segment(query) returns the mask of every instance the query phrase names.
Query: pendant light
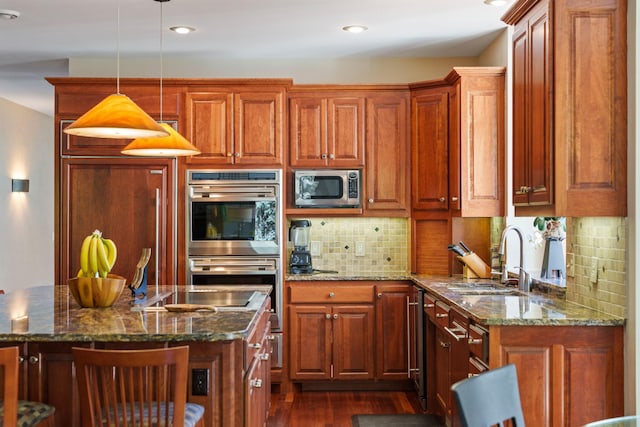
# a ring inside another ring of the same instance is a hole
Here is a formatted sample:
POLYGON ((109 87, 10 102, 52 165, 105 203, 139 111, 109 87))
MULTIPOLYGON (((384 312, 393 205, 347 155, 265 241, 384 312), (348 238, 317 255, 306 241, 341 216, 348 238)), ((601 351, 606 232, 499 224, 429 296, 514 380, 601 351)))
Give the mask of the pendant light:
MULTIPOLYGON (((175 130, 168 123, 159 124, 170 134, 168 136, 147 138, 144 137, 136 139, 127 145, 121 152, 126 155, 143 156, 156 156, 160 157, 175 156, 188 156, 200 154, 199 150, 175 130)), ((163 119, 162 115, 163 107, 163 88, 162 84, 163 80, 163 40, 162 36, 163 30, 163 3, 170 0, 153 0, 160 3, 160 102, 160 123, 163 119)))
POLYGON ((120 1, 118 0, 117 13, 117 62, 116 93, 108 96, 66 128, 64 132, 71 135, 88 137, 107 138, 130 139, 144 137, 156 137, 165 136, 169 133, 128 97, 120 92, 119 70, 120 66, 119 49, 120 17, 120 1))

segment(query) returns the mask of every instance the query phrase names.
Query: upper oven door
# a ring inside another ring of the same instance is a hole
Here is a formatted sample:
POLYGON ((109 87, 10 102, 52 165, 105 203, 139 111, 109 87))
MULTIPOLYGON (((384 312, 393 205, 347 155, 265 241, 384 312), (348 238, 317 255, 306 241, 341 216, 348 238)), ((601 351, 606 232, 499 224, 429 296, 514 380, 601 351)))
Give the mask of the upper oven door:
POLYGON ((231 185, 193 185, 189 186, 188 199, 188 248, 189 256, 226 255, 279 255, 279 224, 278 187, 274 185, 237 186, 231 185))

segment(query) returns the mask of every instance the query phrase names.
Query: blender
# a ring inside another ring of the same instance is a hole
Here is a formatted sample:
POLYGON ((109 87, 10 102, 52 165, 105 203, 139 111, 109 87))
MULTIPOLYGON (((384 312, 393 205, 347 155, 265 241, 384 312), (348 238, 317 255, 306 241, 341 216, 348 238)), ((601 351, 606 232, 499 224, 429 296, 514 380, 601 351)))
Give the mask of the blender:
POLYGON ((289 240, 293 243, 294 247, 290 257, 290 272, 294 274, 308 274, 313 272, 311 254, 309 250, 310 238, 310 232, 311 220, 291 220, 289 231, 289 240))

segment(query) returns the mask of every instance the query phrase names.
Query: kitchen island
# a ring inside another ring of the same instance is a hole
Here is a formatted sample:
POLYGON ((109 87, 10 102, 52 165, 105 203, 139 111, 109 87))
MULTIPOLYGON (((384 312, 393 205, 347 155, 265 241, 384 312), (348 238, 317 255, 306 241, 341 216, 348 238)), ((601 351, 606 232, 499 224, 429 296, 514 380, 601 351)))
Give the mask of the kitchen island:
MULTIPOLYGON (((266 420, 269 387, 269 291, 270 287, 252 286, 255 297, 251 306, 220 309, 216 312, 202 311, 183 313, 171 313, 156 305, 145 307, 144 300, 135 305, 127 288, 111 308, 81 308, 72 297, 67 286, 43 286, 12 292, 0 297, 0 346, 19 346, 22 362, 21 366, 20 398, 45 402, 56 406, 56 426, 80 426, 77 390, 71 348, 75 346, 112 349, 157 348, 184 345, 190 346, 188 401, 205 406, 205 426, 259 426, 266 420)), ((168 297, 170 302, 175 302, 180 293, 176 289, 160 287, 158 293, 168 297)), ((146 303, 157 299, 155 290, 149 290, 146 303)))

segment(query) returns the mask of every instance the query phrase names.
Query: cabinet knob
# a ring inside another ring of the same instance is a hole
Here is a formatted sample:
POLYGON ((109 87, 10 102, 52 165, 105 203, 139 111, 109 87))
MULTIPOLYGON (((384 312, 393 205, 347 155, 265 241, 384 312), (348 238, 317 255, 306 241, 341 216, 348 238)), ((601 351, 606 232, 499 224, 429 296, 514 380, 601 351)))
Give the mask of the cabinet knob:
POLYGON ((338 319, 338 314, 334 314, 333 317, 333 319, 338 319))
POLYGON ((530 191, 530 187, 526 186, 521 186, 520 188, 520 192, 523 193, 528 193, 530 191))
POLYGON ((368 201, 370 203, 374 203, 374 199, 373 198, 369 198, 368 201))
POLYGON ((232 153, 228 152, 226 154, 227 157, 232 157, 232 153))
POLYGON ((324 316, 326 316, 326 319, 331 319, 331 315, 328 313, 324 316))
POLYGON ((330 154, 329 157, 329 159, 334 159, 335 157, 335 155, 334 154, 330 154))
POLYGON ((335 295, 335 293, 334 292, 330 292, 329 294, 329 298, 333 298, 335 295))
POLYGON ((23 356, 19 356, 19 363, 20 363, 24 362, 25 358, 23 356))
POLYGON ((30 356, 29 359, 28 358, 30 364, 37 364, 39 362, 39 358, 36 356, 30 356))
POLYGON ((450 344, 451 343, 440 341, 439 340, 439 345, 443 348, 449 348, 450 344))
POLYGON ((440 197, 438 200, 442 203, 444 203, 446 200, 446 198, 444 197, 440 197))
POLYGON ((265 361, 269 360, 269 354, 267 353, 263 353, 260 355, 260 359, 263 361, 265 361))
POLYGON ((378 293, 377 296, 378 299, 381 299, 383 295, 382 293, 378 293))
POLYGON ((452 203, 453 202, 457 202, 458 201, 458 197, 455 196, 451 198, 452 203))
POLYGON ((250 383, 253 388, 261 388, 262 386, 262 379, 255 379, 251 380, 251 383, 250 383))
POLYGON ((234 155, 236 156, 234 157, 240 157, 240 153, 238 152, 237 151, 234 155))
POLYGON ((327 158, 327 154, 324 154, 324 152, 321 156, 322 159, 326 159, 327 158))
POLYGON ((266 338, 267 340, 274 341, 276 339, 275 335, 267 335, 266 338))
POLYGON ((261 343, 251 343, 247 345, 249 346, 247 347, 251 348, 256 349, 261 349, 262 347, 261 343))

